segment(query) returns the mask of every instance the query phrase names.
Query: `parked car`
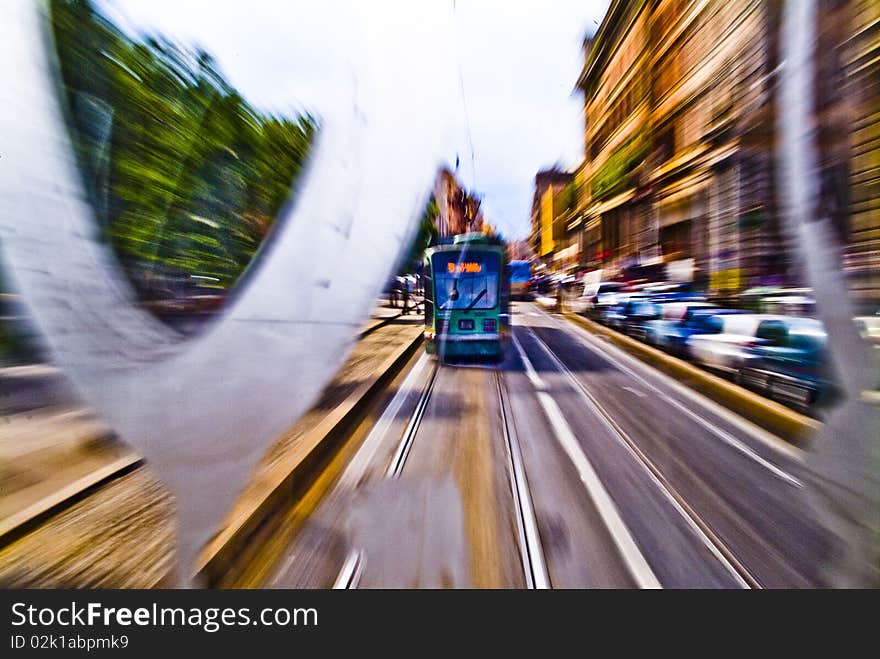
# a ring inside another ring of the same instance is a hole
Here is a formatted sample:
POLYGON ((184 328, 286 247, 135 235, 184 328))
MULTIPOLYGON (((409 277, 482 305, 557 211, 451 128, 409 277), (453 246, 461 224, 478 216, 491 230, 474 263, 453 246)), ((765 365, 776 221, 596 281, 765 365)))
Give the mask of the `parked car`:
POLYGON ((537 274, 532 279, 530 288, 533 294, 544 296, 550 295, 554 293, 554 287, 553 282, 550 276, 545 274, 537 274))
POLYGON ((873 346, 874 361, 877 372, 878 378, 875 388, 880 390, 880 312, 872 316, 861 316, 854 318, 859 334, 869 345, 873 346))
POLYGON ((755 337, 748 349, 749 356, 739 370, 738 381, 745 386, 758 390, 766 396, 803 412, 812 412, 832 402, 837 397, 837 390, 830 373, 826 355, 827 335, 821 322, 810 317, 767 317, 761 320, 755 332, 755 337))
POLYGON ((739 294, 737 306, 751 313, 756 313, 772 315, 784 315, 806 317, 815 317, 817 309, 812 289, 808 288, 793 288, 778 286, 762 286, 748 289, 739 294))
POLYGON ((713 304, 705 302, 673 302, 662 305, 662 314, 659 319, 648 321, 645 325, 645 341, 649 344, 674 354, 680 355, 684 354, 689 337, 696 334, 708 334, 722 326, 718 323, 709 323, 710 318, 714 315, 741 314, 741 310, 720 308, 713 304))
POLYGON ((596 301, 592 308, 588 311, 587 315, 601 323, 605 324, 609 324, 609 316, 619 304, 629 298, 633 294, 624 292, 621 290, 611 290, 599 293, 596 297, 596 301))
POLYGON ((810 295, 802 294, 785 294, 764 297, 759 302, 759 311, 766 314, 783 315, 799 317, 814 316, 816 312, 816 302, 810 295))
POLYGON ((673 282, 658 282, 645 285, 640 291, 651 296, 651 299, 657 302, 688 302, 705 301, 705 296, 701 293, 695 290, 691 283, 673 282))
POLYGON ((616 301, 615 294, 625 288, 625 283, 605 281, 603 282, 587 282, 578 296, 568 301, 568 308, 576 313, 584 314, 597 320, 608 303, 616 301))
POLYGON ((613 299, 608 299, 604 300, 602 306, 597 306, 597 310, 598 314, 597 319, 604 324, 616 330, 623 331, 626 320, 628 316, 635 308, 636 304, 650 302, 649 298, 643 294, 639 293, 613 293, 613 299))
POLYGON ((736 376, 743 367, 750 355, 749 349, 755 340, 755 334, 761 321, 773 317, 754 314, 733 314, 721 315, 717 314, 709 317, 705 322, 706 333, 689 335, 686 343, 688 356, 696 362, 711 369, 720 371, 736 376))
POLYGON ((854 318, 858 332, 863 339, 880 350, 880 311, 878 313, 872 316, 861 316, 854 318))
POLYGON ((635 298, 630 299, 623 305, 621 321, 619 327, 622 332, 643 342, 646 338, 647 324, 661 317, 663 305, 647 298, 635 298))

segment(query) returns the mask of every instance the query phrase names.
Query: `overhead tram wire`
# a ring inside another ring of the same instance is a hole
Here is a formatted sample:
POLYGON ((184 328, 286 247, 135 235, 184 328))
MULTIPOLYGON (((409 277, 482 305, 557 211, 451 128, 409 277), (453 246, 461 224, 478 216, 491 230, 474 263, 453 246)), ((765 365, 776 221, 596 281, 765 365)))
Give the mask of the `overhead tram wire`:
POLYGON ((466 133, 470 152, 471 168, 471 189, 476 190, 477 180, 475 161, 475 152, 470 123, 467 103, 460 55, 460 51, 458 45, 457 14, 456 0, 452 0, 453 20, 453 30, 456 65, 458 74, 459 88, 465 122, 466 133))

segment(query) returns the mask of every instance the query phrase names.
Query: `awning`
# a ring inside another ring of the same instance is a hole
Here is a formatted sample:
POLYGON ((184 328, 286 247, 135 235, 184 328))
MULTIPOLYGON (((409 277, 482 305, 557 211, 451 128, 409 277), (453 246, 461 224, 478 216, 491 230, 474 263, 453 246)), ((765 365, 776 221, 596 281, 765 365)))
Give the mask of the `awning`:
POLYGON ((705 188, 709 182, 709 172, 703 172, 685 178, 675 184, 662 189, 658 193, 658 200, 655 205, 659 211, 659 224, 661 228, 692 219, 699 213, 699 209, 694 207, 694 196, 705 188))
POLYGON ((664 163, 650 174, 650 179, 655 180, 659 179, 667 174, 695 160, 709 149, 706 144, 699 144, 685 152, 681 153, 677 156, 669 160, 664 163))
POLYGON ((558 251, 554 255, 554 261, 575 260, 578 256, 579 252, 577 244, 573 244, 568 247, 558 251))
POLYGON ((590 219, 610 211, 634 198, 637 191, 633 188, 610 199, 602 203, 593 206, 586 211, 585 216, 590 219))
POLYGON ((677 169, 687 167, 700 170, 696 175, 704 175, 708 174, 707 170, 737 152, 740 148, 738 144, 734 142, 723 145, 712 150, 705 144, 701 144, 663 164, 650 174, 651 180, 655 181, 673 173, 677 169))
POLYGON ((706 187, 709 182, 710 177, 710 173, 704 171, 686 177, 660 190, 657 195, 658 199, 656 203, 657 207, 662 209, 667 206, 680 204, 706 187))

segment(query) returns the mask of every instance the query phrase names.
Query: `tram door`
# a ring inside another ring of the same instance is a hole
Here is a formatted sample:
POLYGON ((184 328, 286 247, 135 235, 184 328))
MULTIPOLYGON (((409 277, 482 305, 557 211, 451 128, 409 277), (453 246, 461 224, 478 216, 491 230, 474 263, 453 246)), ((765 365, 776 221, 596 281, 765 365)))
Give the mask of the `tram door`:
POLYGON ((424 324, 426 329, 434 330, 434 300, 433 273, 431 260, 431 256, 426 256, 424 261, 423 274, 424 317, 424 324))

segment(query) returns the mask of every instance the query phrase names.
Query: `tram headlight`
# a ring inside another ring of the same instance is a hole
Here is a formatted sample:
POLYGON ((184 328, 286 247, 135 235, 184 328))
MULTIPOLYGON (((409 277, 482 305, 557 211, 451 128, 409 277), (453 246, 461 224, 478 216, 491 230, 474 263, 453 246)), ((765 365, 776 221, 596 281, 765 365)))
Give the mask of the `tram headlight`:
POLYGON ((484 318, 482 324, 484 332, 491 333, 495 333, 497 330, 497 324, 495 318, 484 318))

